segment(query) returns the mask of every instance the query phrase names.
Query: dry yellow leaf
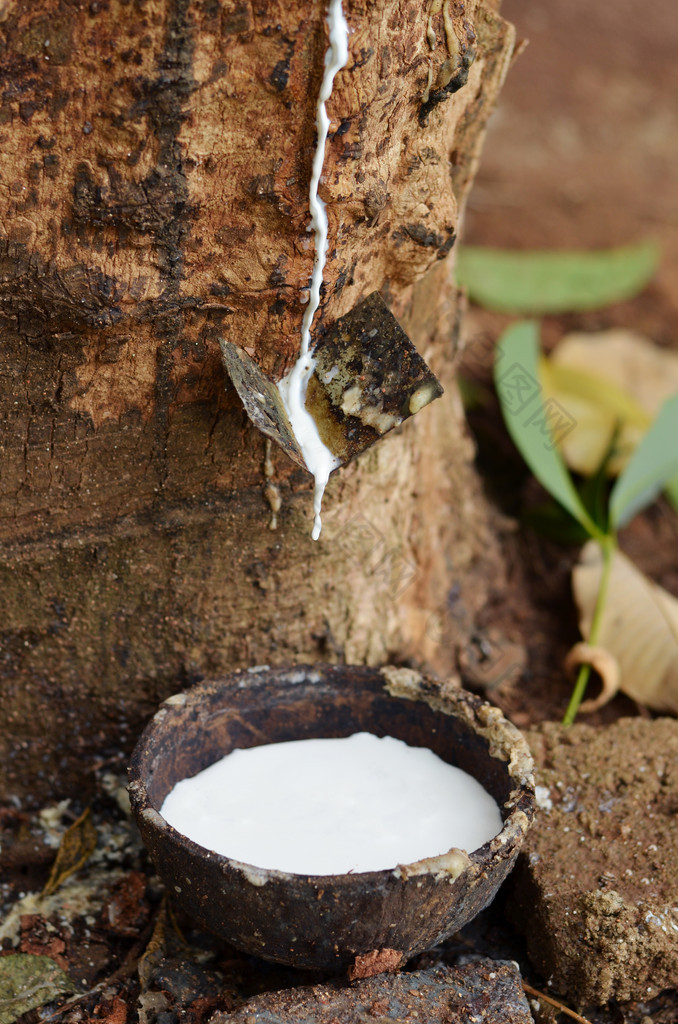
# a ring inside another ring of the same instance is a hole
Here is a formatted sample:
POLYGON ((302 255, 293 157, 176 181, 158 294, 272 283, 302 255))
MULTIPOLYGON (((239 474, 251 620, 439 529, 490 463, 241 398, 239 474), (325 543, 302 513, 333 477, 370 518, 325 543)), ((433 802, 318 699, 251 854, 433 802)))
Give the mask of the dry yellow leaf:
POLYGON ((55 892, 64 881, 84 865, 96 848, 97 842, 97 833, 90 816, 89 807, 65 832, 63 836, 43 894, 47 896, 55 892))
POLYGON ((678 392, 678 354, 658 347, 647 338, 621 327, 596 333, 573 333, 564 337, 554 350, 550 358, 542 361, 540 372, 545 393, 563 408, 574 425, 563 437, 560 446, 565 460, 570 467, 585 475, 593 475, 600 465, 618 428, 617 445, 618 453, 608 467, 612 475, 619 473, 657 414, 665 399, 678 392))
MULTIPOLYGON (((603 691, 597 701, 588 701, 582 710, 591 710, 607 702, 619 689, 641 704, 658 711, 678 713, 678 599, 645 576, 627 557, 617 550, 613 557, 607 597, 596 645, 577 644, 568 657, 569 666, 588 662, 599 674, 603 682, 603 691)), ((602 573, 602 552, 597 542, 589 541, 582 550, 579 562, 573 570, 573 592, 579 611, 579 624, 583 638, 588 639, 602 573)))

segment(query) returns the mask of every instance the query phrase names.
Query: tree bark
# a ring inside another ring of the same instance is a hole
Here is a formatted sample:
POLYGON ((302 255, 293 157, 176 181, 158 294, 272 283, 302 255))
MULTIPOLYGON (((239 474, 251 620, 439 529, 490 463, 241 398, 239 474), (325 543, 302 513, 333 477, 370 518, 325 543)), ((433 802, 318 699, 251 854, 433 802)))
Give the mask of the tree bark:
POLYGON ((159 699, 193 681, 240 665, 323 659, 376 663, 394 657, 450 672, 501 561, 477 480, 453 382, 457 301, 449 259, 487 120, 513 51, 514 34, 489 1, 344 0, 351 31, 349 64, 338 76, 328 110, 332 119, 321 194, 327 203, 330 241, 318 330, 378 288, 448 392, 444 397, 334 476, 327 491, 322 540, 310 541, 310 477, 259 436, 223 373, 218 338, 237 341, 274 380, 295 360, 313 252, 306 229, 316 100, 327 42, 322 0, 45 0, 30 4, 0 1, 0 186, 1 443, 0 500, 0 756, 7 767, 5 793, 42 797, 83 789, 83 756, 91 765, 128 749, 144 717, 159 699), (452 633, 444 627, 448 593, 461 586, 452 633), (277 530, 268 529, 277 492, 281 501, 277 530))

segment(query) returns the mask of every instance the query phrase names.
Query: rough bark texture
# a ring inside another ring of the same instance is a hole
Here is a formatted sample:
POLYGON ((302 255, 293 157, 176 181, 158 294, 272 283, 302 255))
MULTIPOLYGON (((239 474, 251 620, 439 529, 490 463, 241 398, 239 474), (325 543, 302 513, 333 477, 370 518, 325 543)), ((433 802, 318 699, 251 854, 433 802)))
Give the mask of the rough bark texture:
POLYGON ((375 663, 395 654, 444 671, 451 668, 487 586, 474 578, 498 565, 452 381, 456 300, 448 259, 486 121, 512 52, 514 35, 492 4, 346 0, 351 33, 349 65, 337 78, 322 194, 328 203, 330 249, 319 325, 330 323, 375 288, 380 289, 425 358, 447 386, 446 396, 333 478, 328 489, 324 532, 318 546, 309 539, 309 477, 275 451, 272 478, 264 473, 265 446, 224 377, 217 337, 235 339, 274 378, 295 359, 312 251, 306 229, 314 108, 326 43, 321 0, 121 0, 6 2, 0 3, 0 314, 3 342, 0 358, 0 684, 3 690, 0 747, 7 793, 69 792, 83 784, 82 756, 105 757, 128 742, 155 701, 195 679, 248 663, 337 658, 375 663), (453 586, 462 587, 453 641, 441 643, 439 610, 453 586), (275 484, 282 500, 278 531, 270 531, 265 485, 275 484))

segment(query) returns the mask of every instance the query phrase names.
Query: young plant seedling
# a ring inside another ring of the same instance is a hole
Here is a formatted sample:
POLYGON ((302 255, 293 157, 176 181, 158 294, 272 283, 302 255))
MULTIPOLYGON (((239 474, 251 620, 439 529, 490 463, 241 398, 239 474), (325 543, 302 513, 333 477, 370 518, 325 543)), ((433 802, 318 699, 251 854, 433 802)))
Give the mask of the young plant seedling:
MULTIPOLYGON (((666 400, 658 415, 613 486, 606 504, 596 509, 588 508, 581 491, 577 489, 558 448, 558 443, 573 425, 573 420, 555 400, 544 398, 539 381, 539 325, 533 321, 522 321, 509 327, 500 340, 496 354, 494 370, 495 384, 504 420, 510 435, 531 471, 544 488, 579 524, 588 536, 600 544, 603 568, 588 640, 590 646, 597 643, 607 595, 613 556, 618 547, 617 534, 635 515, 652 502, 678 473, 678 395, 666 400)), ((567 727, 573 723, 584 696, 590 675, 591 665, 585 664, 580 668, 563 722, 567 727)))

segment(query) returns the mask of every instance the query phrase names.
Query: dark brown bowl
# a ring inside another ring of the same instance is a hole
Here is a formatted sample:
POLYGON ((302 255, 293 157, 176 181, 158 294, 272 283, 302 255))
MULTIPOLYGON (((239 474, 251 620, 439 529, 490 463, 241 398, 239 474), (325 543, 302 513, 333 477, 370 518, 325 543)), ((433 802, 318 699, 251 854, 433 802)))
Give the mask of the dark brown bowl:
POLYGON ((511 869, 534 813, 533 761, 522 735, 494 708, 469 694, 406 669, 315 665, 282 669, 254 668, 201 684, 164 702, 139 739, 130 767, 130 798, 143 840, 170 893, 197 922, 241 949, 266 959, 302 967, 347 967, 360 955, 382 950, 397 951, 403 960, 437 943, 466 924, 488 904, 511 869), (413 746, 425 746, 478 779, 501 807, 504 825, 498 836, 471 854, 454 849, 443 855, 387 870, 342 875, 306 876, 259 868, 206 850, 171 827, 158 813, 167 794, 179 780, 194 775, 236 748, 314 737, 345 737, 360 731, 396 737, 413 746))

